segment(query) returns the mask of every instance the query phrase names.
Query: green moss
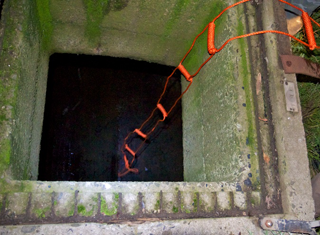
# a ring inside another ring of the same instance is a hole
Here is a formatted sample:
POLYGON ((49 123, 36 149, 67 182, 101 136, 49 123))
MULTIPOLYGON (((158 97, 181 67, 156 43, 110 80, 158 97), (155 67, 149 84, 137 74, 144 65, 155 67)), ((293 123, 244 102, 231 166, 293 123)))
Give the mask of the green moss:
POLYGON ((93 197, 92 200, 93 201, 97 203, 98 201, 98 197, 93 197))
POLYGON ((198 200, 197 193, 194 193, 193 206, 194 207, 193 211, 196 212, 197 212, 198 208, 198 200))
POLYGON ((1 179, 0 177, 0 185, 1 193, 5 193, 24 192, 32 192, 34 189, 35 181, 7 181, 7 179, 1 179))
POLYGON ((70 217, 74 215, 74 209, 72 208, 68 213, 69 218, 70 217))
POLYGON ((173 206, 172 210, 174 214, 175 213, 178 213, 179 212, 178 207, 173 206))
POLYGON ((118 203, 119 197, 119 193, 115 193, 114 196, 115 199, 118 203))
POLYGON ((101 198, 101 213, 105 214, 105 215, 109 216, 113 215, 117 213, 118 206, 117 202, 112 202, 112 205, 109 209, 108 206, 104 198, 102 196, 101 198))
POLYGON ((190 0, 178 0, 174 6, 173 10, 171 11, 170 18, 165 26, 164 35, 165 38, 169 36, 171 36, 170 35, 176 24, 180 19, 180 17, 183 12, 188 4, 189 4, 190 0))
MULTIPOLYGON (((188 72, 192 75, 192 73, 193 75, 205 60, 206 57, 208 57, 206 46, 207 42, 207 39, 205 34, 202 34, 197 40, 192 50, 186 58, 184 62, 183 63, 188 72)), ((190 46, 191 45, 188 45, 188 49, 184 50, 187 51, 188 51, 190 46)))
POLYGON ((80 214, 86 211, 85 207, 82 205, 78 205, 77 210, 78 208, 78 213, 80 214))
POLYGON ((1 174, 7 169, 8 169, 10 162, 11 151, 12 151, 11 147, 11 143, 10 139, 4 139, 1 144, 0 151, 0 174, 1 174))
POLYGON ((128 0, 111 0, 110 5, 110 10, 117 11, 119 11, 123 9, 127 6, 128 2, 128 0))
MULTIPOLYGON (((197 40, 193 48, 189 54, 186 58, 184 62, 184 65, 190 74, 194 74, 197 70, 202 64, 209 56, 208 52, 207 51, 207 34, 205 31, 197 40)), ((207 24, 213 20, 220 12, 224 5, 220 2, 217 2, 208 15, 203 21, 199 29, 199 33, 205 28, 207 24)), ((220 17, 218 22, 220 22, 216 27, 216 34, 218 34, 221 30, 225 29, 223 24, 224 20, 226 17, 226 15, 222 15, 224 16, 220 17)), ((186 46, 185 47, 185 51, 187 52, 192 44, 192 42, 188 41, 186 46)), ((216 47, 218 47, 217 44, 216 47)))
POLYGON ((37 14, 39 18, 39 23, 41 31, 42 40, 44 48, 47 49, 49 48, 51 44, 54 26, 53 27, 53 22, 52 17, 50 11, 50 0, 36 0, 37 14))
POLYGON ((255 201, 254 198, 250 198, 250 203, 253 205, 255 205, 255 201))
MULTIPOLYGON (((254 184, 258 187, 259 183, 257 179, 258 175, 256 172, 257 169, 259 169, 258 157, 255 155, 257 143, 256 140, 256 130, 254 120, 254 109, 252 93, 251 86, 251 81, 250 66, 247 62, 246 51, 247 46, 245 40, 246 39, 239 39, 238 42, 240 46, 240 54, 242 55, 240 61, 241 69, 241 73, 243 77, 243 85, 245 93, 246 110, 248 126, 247 138, 246 143, 249 147, 251 152, 251 160, 250 160, 252 172, 252 180, 254 184)), ((239 20, 237 28, 237 35, 244 35, 244 26, 240 20, 239 20)), ((238 12, 238 16, 242 14, 241 12, 238 12)))
MULTIPOLYGON (((241 66, 242 72, 241 70, 244 79, 243 84, 246 96, 246 108, 247 112, 248 128, 248 135, 247 133, 248 142, 247 140, 249 146, 253 147, 255 143, 255 130, 253 122, 253 114, 252 95, 250 87, 251 87, 251 76, 249 73, 249 66, 247 62, 246 56, 246 50, 245 52, 246 44, 244 40, 245 39, 239 39, 240 49, 241 53, 241 66)), ((244 33, 244 27, 241 21, 238 22, 237 33, 239 35, 243 35, 244 33)), ((254 152, 254 149, 252 149, 252 152, 254 152)))
POLYGON ((93 208, 89 211, 87 211, 84 205, 78 205, 77 207, 78 211, 78 215, 79 214, 83 216, 92 216, 94 211, 94 206, 91 207, 93 208))
POLYGON ((57 205, 57 201, 55 199, 54 204, 55 207, 57 205))
POLYGON ((78 211, 78 215, 79 214, 83 216, 92 216, 94 211, 94 206, 91 207, 93 208, 89 211, 87 211, 84 205, 78 205, 77 207, 78 211))
POLYGON ((50 209, 50 207, 47 207, 43 209, 35 209, 34 212, 38 218, 45 218, 46 214, 46 211, 47 213, 50 209))
POLYGON ((91 44, 95 45, 99 43, 100 43, 101 31, 101 30, 100 26, 103 20, 105 12, 107 11, 108 5, 108 0, 83 0, 86 8, 86 14, 87 22, 86 26, 85 35, 88 39, 91 44))
POLYGON ((154 208, 155 210, 159 210, 160 208, 160 200, 157 200, 157 201, 154 208))

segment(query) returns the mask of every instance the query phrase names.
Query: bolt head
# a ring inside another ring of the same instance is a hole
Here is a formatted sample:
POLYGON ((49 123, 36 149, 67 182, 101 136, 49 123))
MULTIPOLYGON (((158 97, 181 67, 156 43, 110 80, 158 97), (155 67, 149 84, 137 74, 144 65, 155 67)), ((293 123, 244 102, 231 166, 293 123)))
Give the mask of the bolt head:
POLYGON ((271 228, 273 226, 273 222, 270 220, 266 220, 265 225, 267 226, 265 227, 271 228))
POLYGON ((286 65, 289 67, 293 66, 292 65, 292 62, 290 61, 286 61, 286 65))

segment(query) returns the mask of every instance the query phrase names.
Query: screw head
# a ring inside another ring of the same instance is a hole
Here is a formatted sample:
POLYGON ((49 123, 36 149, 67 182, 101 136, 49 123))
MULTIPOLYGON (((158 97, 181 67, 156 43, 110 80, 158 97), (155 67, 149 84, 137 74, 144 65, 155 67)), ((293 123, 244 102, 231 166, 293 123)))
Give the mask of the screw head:
POLYGON ((265 225, 267 226, 265 227, 271 228, 273 226, 273 222, 270 220, 266 220, 265 225))

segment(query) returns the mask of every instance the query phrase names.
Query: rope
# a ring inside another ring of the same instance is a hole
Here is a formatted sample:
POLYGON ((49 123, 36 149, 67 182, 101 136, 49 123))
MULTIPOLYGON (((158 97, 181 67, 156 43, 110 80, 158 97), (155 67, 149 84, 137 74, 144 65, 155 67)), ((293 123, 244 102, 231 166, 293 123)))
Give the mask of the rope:
POLYGON ((184 56, 177 67, 173 71, 167 78, 163 91, 160 96, 156 106, 153 110, 148 118, 144 121, 140 127, 131 132, 127 135, 121 148, 125 165, 125 168, 117 176, 122 177, 131 172, 137 174, 139 170, 132 167, 137 154, 145 143, 149 135, 156 129, 160 122, 163 122, 172 111, 182 97, 189 89, 193 81, 193 78, 199 73, 202 68, 215 54, 219 52, 229 43, 234 40, 257 35, 269 33, 273 33, 285 35, 292 38, 302 44, 306 46, 311 50, 320 49, 320 46, 317 46, 311 21, 319 27, 320 25, 308 15, 308 13, 294 5, 283 0, 278 0, 281 2, 301 11, 307 37, 308 43, 304 42, 290 34, 281 31, 273 30, 265 30, 237 36, 227 39, 220 48, 216 48, 214 43, 215 31, 215 21, 226 11, 240 4, 247 2, 252 0, 242 0, 229 6, 222 11, 196 36, 190 48, 184 56), (195 73, 191 75, 186 68, 182 64, 193 48, 197 40, 208 28, 207 45, 208 52, 210 56, 203 62, 195 73), (187 87, 177 99, 171 107, 168 112, 165 109, 161 103, 160 103, 166 91, 170 79, 178 69, 189 83, 187 87), (135 152, 128 146, 129 138, 133 135, 138 135, 144 139, 135 152), (148 132, 142 130, 154 115, 158 109, 163 114, 163 119, 159 119, 148 132), (128 160, 126 152, 131 155, 131 161, 128 160))

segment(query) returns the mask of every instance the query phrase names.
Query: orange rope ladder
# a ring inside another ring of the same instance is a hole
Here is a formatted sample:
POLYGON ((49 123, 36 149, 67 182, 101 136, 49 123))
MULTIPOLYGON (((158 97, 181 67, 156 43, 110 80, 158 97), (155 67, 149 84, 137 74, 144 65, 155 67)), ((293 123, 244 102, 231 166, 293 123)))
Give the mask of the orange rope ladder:
POLYGON ((292 38, 302 44, 306 46, 311 50, 320 49, 320 46, 317 46, 311 21, 320 27, 318 23, 308 15, 308 13, 297 7, 283 0, 278 0, 281 2, 301 11, 307 37, 308 43, 304 42, 290 34, 281 31, 273 30, 265 30, 246 34, 233 37, 227 40, 220 48, 216 48, 214 43, 215 31, 215 21, 226 11, 240 4, 251 1, 252 0, 242 0, 229 6, 222 11, 196 36, 190 48, 178 65, 167 78, 163 91, 159 98, 155 107, 148 118, 144 121, 140 127, 131 132, 127 135, 121 148, 125 165, 125 168, 117 176, 122 177, 130 172, 135 173, 139 173, 138 169, 131 167, 136 159, 136 155, 145 143, 148 137, 156 128, 160 122, 163 122, 172 111, 178 102, 191 86, 194 77, 199 73, 202 68, 216 53, 221 51, 227 44, 233 40, 266 33, 273 33, 282 34, 292 38), (193 48, 197 40, 208 28, 207 45, 209 56, 198 69, 192 76, 182 64, 193 48), (177 70, 179 70, 189 83, 189 84, 172 106, 168 111, 162 106, 161 101, 167 89, 168 83, 170 79, 177 70), (128 145, 128 139, 135 134, 145 139, 134 152, 128 145), (151 129, 147 132, 142 130, 151 119, 156 111, 159 110, 162 114, 164 119, 159 119, 151 129), (131 161, 129 162, 126 152, 130 153, 131 157, 131 161))

